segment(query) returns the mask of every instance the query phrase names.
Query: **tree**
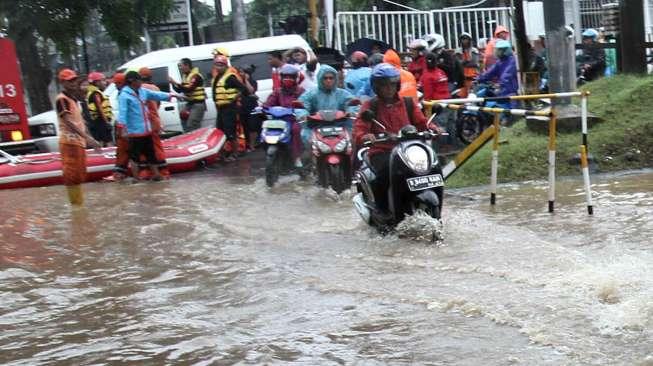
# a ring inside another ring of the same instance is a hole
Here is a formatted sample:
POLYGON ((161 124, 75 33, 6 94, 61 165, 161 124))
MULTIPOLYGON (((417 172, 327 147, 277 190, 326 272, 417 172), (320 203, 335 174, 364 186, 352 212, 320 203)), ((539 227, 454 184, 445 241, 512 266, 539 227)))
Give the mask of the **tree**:
POLYGON ((135 44, 140 43, 140 36, 145 24, 166 20, 174 6, 173 0, 81 0, 77 1, 55 0, 32 0, 28 1, 0 0, 0 18, 7 18, 7 34, 15 42, 22 71, 24 84, 29 98, 32 115, 52 109, 48 93, 48 87, 53 75, 49 67, 50 61, 48 57, 50 42, 66 57, 76 51, 76 40, 81 34, 93 9, 98 9, 104 28, 122 50, 127 50, 135 44))
POLYGON ((232 19, 232 23, 233 35, 235 40, 240 40, 247 39, 247 25, 245 11, 245 6, 243 0, 231 0, 232 10, 231 15, 232 19))

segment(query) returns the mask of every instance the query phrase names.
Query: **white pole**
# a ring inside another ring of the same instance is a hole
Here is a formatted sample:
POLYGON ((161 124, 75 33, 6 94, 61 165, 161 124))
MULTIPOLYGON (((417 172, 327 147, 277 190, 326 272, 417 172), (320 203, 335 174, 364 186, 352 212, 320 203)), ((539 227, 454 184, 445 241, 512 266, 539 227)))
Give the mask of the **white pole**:
POLYGON ((149 26, 145 25, 143 30, 144 34, 146 48, 146 52, 148 53, 151 52, 151 39, 149 34, 148 27, 149 26))
POLYGON ((495 205, 496 203, 497 183, 498 171, 498 151, 500 122, 500 116, 497 112, 494 115, 494 122, 495 132, 492 149, 491 164, 491 199, 490 201, 491 205, 495 205))
POLYGON ((191 1, 192 0, 186 0, 187 14, 187 21, 188 31, 189 41, 189 45, 192 46, 194 45, 193 33, 192 22, 191 1))
POLYGON ((550 118, 549 122, 548 161, 548 176, 549 180, 548 205, 548 212, 554 212, 555 196, 555 182, 556 150, 556 130, 557 120, 555 110, 550 118))

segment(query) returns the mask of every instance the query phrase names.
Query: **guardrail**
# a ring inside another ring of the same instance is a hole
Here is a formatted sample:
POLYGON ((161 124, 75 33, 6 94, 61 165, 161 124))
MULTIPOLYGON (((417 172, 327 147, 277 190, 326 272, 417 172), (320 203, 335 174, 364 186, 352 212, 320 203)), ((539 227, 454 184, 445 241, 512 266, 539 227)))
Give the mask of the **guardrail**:
POLYGON ((456 48, 459 36, 463 31, 471 34, 473 39, 491 38, 496 26, 500 24, 512 29, 512 23, 509 7, 497 7, 495 8, 481 8, 423 11, 394 11, 354 12, 337 12, 335 23, 335 47, 344 53, 347 44, 364 37, 380 40, 385 42, 400 52, 405 51, 412 40, 430 33, 438 33, 444 36, 447 48, 456 48))
POLYGON ((546 98, 554 99, 574 97, 581 97, 581 123, 582 141, 580 147, 582 173, 588 214, 593 216, 593 207, 588 162, 588 150, 587 99, 590 94, 589 92, 569 92, 565 93, 557 93, 530 95, 522 95, 506 97, 476 98, 465 98, 428 101, 422 102, 429 112, 432 106, 437 104, 444 108, 455 110, 466 110, 490 113, 494 115, 493 124, 486 129, 482 134, 443 168, 443 175, 445 179, 448 177, 493 137, 491 168, 491 192, 490 203, 495 206, 496 202, 498 167, 498 153, 500 129, 500 115, 504 113, 520 116, 541 116, 548 117, 549 121, 548 150, 548 212, 554 212, 555 198, 555 170, 557 117, 555 107, 548 111, 533 111, 524 109, 492 108, 461 104, 462 103, 478 103, 486 101, 531 100, 546 98))

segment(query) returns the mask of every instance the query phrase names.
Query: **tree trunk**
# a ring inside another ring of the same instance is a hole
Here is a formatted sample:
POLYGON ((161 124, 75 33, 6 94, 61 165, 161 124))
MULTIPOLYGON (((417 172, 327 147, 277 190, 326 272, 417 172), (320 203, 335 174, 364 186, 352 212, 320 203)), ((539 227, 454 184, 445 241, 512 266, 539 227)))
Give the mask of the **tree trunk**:
MULTIPOLYGON (((10 37, 15 41, 16 49, 23 78, 24 88, 26 90, 32 115, 48 111, 52 109, 52 105, 49 94, 48 89, 52 76, 52 74, 48 66, 43 64, 42 59, 38 51, 37 44, 37 40, 32 30, 26 29, 15 33, 9 32, 10 37)), ((17 29, 10 26, 10 29, 17 29)))
POLYGON ((216 19, 216 23, 218 27, 219 30, 221 31, 224 25, 223 12, 222 7, 221 0, 214 0, 215 13, 216 19))
POLYGON ((231 0, 232 8, 232 23, 233 35, 235 40, 242 40, 247 39, 247 27, 245 13, 245 9, 243 0, 231 0))

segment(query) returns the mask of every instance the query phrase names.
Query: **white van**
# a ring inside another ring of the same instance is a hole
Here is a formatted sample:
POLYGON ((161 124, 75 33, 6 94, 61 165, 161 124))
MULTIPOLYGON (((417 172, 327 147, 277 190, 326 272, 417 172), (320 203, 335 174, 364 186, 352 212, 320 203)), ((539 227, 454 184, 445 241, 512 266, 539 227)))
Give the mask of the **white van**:
MULTIPOLYGON (((168 76, 179 82, 183 81, 182 76, 177 66, 180 59, 189 58, 193 63, 193 67, 198 67, 204 79, 204 84, 207 96, 207 109, 202 122, 202 126, 215 126, 216 112, 215 105, 212 101, 211 80, 212 82, 211 71, 213 64, 213 58, 212 51, 219 46, 229 50, 231 65, 237 67, 246 67, 253 64, 256 68, 252 78, 258 82, 257 94, 263 102, 272 91, 271 69, 267 61, 269 52, 276 51, 284 52, 289 49, 297 47, 304 48, 307 52, 312 53, 309 45, 303 38, 297 35, 278 36, 202 45, 161 50, 152 52, 133 59, 120 67, 120 71, 127 69, 136 69, 145 66, 151 69, 153 82, 163 91, 172 91, 171 87, 168 81, 168 76)), ((165 131, 181 131, 181 124, 179 112, 183 102, 171 102, 169 103, 162 103, 159 111, 165 131)))
MULTIPOLYGON (((122 71, 147 67, 152 71, 153 82, 163 91, 168 92, 173 90, 168 81, 169 76, 181 83, 182 77, 177 65, 181 58, 190 58, 194 67, 198 67, 204 78, 204 84, 207 96, 207 109, 202 122, 202 126, 215 126, 216 112, 212 97, 211 84, 212 79, 211 74, 213 59, 212 51, 218 47, 223 47, 231 53, 230 61, 233 66, 240 67, 246 67, 254 64, 256 68, 253 77, 258 83, 257 95, 261 101, 265 101, 267 97, 272 91, 271 69, 268 64, 268 53, 274 51, 284 51, 298 47, 304 49, 309 54, 314 56, 309 44, 300 36, 296 35, 279 36, 208 44, 159 50, 142 55, 122 65, 118 70, 122 71)), ((182 132, 180 113, 184 106, 184 102, 174 99, 170 102, 162 102, 159 111, 164 130, 168 132, 182 132)), ((44 131, 55 136, 58 132, 58 124, 55 113, 51 111, 30 118, 29 122, 31 131, 44 131), (43 127, 52 123, 53 126, 43 127)), ((117 92, 114 84, 110 85, 105 92, 111 100, 112 105, 116 105, 117 92)), ((59 148, 55 138, 41 149, 49 151, 55 151, 59 148)))

